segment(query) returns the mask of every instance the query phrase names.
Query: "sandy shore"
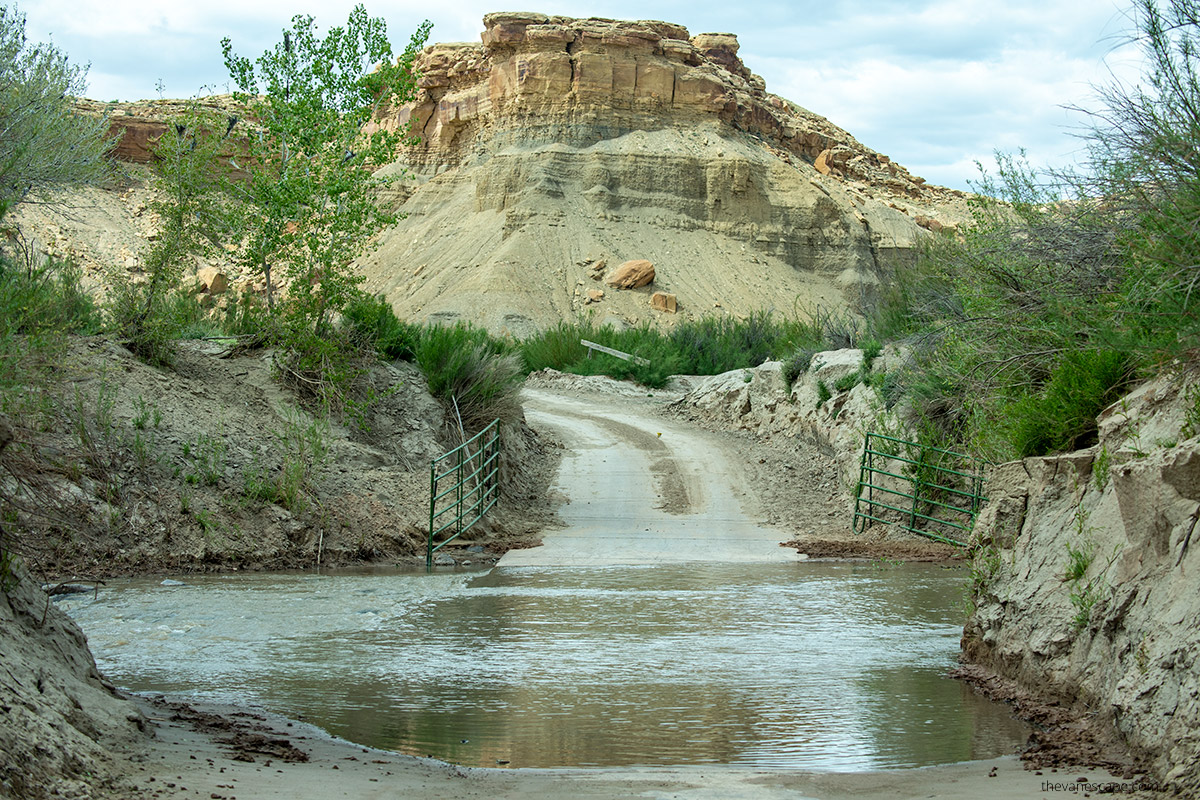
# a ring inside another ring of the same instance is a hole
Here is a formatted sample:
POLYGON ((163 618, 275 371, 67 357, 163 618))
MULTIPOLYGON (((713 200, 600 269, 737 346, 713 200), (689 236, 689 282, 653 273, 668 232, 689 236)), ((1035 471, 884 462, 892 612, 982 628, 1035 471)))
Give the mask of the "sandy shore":
POLYGON ((685 800, 896 798, 972 799, 983 797, 1042 798, 1084 794, 1064 787, 1084 779, 1093 784, 1119 780, 1097 769, 1027 771, 1016 757, 917 769, 856 773, 824 773, 729 767, 570 769, 476 769, 370 749, 332 738, 312 726, 259 711, 216 706, 190 706, 137 699, 156 731, 148 752, 135 756, 128 788, 145 797, 186 798, 217 800, 356 798, 362 800, 393 798, 538 798, 542 800, 602 798, 678 798, 685 800), (1057 791, 1047 783, 1061 784, 1057 791))

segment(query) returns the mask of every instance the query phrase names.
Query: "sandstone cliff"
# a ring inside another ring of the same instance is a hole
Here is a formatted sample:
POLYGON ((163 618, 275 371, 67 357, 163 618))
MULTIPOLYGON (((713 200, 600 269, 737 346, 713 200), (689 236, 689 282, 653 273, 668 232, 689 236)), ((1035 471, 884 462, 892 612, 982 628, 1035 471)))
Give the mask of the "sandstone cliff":
POLYGON ((361 262, 371 290, 384 291, 402 315, 417 318, 466 318, 518 333, 582 312, 595 262, 646 258, 656 265, 656 285, 640 292, 609 292, 594 308, 599 317, 668 319, 648 308, 651 290, 675 293, 681 314, 741 313, 772 307, 791 311, 795 302, 856 306, 891 262, 912 250, 923 231, 961 220, 961 194, 930 186, 826 120, 766 91, 764 83, 741 62, 734 34, 690 34, 682 26, 656 21, 626 22, 507 13, 486 15, 481 44, 440 44, 427 47, 420 59, 420 92, 415 102, 382 115, 377 124, 393 129, 409 125, 420 140, 395 169, 409 168, 418 180, 396 183, 395 203, 409 217, 380 236, 377 250, 361 262))
POLYGON ((987 488, 991 500, 977 521, 976 534, 981 547, 974 566, 976 608, 965 628, 963 643, 966 657, 1108 724, 1138 753, 1146 756, 1158 778, 1170 781, 1187 797, 1200 790, 1200 598, 1196 592, 1200 550, 1193 541, 1200 512, 1200 396, 1193 376, 1165 376, 1135 392, 1102 414, 1100 445, 1060 457, 1033 458, 997 466, 987 488))

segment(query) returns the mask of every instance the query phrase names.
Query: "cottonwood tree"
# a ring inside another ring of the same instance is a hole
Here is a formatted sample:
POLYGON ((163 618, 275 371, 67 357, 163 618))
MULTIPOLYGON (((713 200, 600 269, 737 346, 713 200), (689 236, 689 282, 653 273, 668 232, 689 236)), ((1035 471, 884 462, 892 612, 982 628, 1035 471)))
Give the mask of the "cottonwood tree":
POLYGON ((370 17, 362 5, 354 7, 344 27, 332 27, 321 37, 312 16, 297 15, 276 45, 254 61, 235 54, 230 38, 221 41, 226 64, 237 90, 236 98, 248 105, 248 149, 233 165, 249 174, 239 189, 248 209, 248 231, 240 256, 245 265, 264 276, 270 310, 277 306, 275 292, 280 276, 289 283, 283 319, 318 336, 329 326, 330 318, 353 296, 361 279, 350 266, 370 236, 394 219, 375 202, 373 171, 395 160, 404 133, 363 129, 382 105, 401 103, 411 98, 417 89, 412 65, 432 26, 422 22, 399 58, 394 58, 383 18, 370 17))
POLYGON ((130 350, 150 363, 169 365, 175 353, 174 342, 183 323, 171 301, 194 257, 207 253, 229 237, 230 213, 223 196, 229 184, 221 157, 229 150, 228 143, 237 123, 237 117, 225 117, 192 101, 180 114, 171 119, 152 149, 152 184, 156 191, 151 207, 159 219, 159 232, 142 255, 145 280, 135 282, 125 270, 113 270, 109 310, 115 331, 130 350))
POLYGON ((50 44, 29 44, 25 34, 25 16, 14 9, 0 5, 0 218, 19 201, 46 191, 102 181, 109 175, 111 167, 105 135, 108 127, 107 120, 81 116, 72 109, 72 98, 81 95, 85 88, 86 68, 71 65, 65 54, 50 44))

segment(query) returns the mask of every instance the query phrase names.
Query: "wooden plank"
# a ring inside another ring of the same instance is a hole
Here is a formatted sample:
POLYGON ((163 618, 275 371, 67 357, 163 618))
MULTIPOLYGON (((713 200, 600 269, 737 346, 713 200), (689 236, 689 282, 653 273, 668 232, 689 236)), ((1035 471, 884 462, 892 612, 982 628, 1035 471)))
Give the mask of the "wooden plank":
POLYGON ((640 365, 648 366, 650 362, 645 359, 595 343, 581 339, 581 344, 587 347, 591 350, 596 350, 624 360, 631 361, 640 365))

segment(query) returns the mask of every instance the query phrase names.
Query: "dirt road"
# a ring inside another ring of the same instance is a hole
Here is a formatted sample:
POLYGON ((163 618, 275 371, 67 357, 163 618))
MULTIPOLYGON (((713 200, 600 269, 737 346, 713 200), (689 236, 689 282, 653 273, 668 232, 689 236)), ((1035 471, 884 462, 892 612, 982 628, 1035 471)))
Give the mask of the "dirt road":
MULTIPOLYGON (((157 732, 149 754, 141 757, 130 781, 147 796, 203 800, 207 798, 442 798, 446 800, 541 797, 550 800, 604 800, 626 798, 720 800, 849 800, 853 798, 932 798, 962 800, 988 795, 1032 799, 1046 796, 1045 782, 1106 781, 1112 777, 1097 769, 1045 774, 1026 771, 1016 757, 916 769, 849 773, 823 773, 723 766, 656 768, 473 769, 364 748, 330 737, 300 722, 269 714, 234 708, 205 707, 200 715, 143 705, 157 732), (300 761, 284 757, 294 747, 304 752, 300 761)), ((652 405, 614 396, 528 388, 525 397, 526 416, 532 427, 552 433, 566 448, 556 490, 563 495, 564 530, 547 532, 544 546, 506 553, 500 566, 670 563, 684 561, 787 561, 799 558, 793 549, 780 547, 786 533, 757 523, 761 508, 746 484, 745 467, 715 436, 655 414, 652 405)))
POLYGON ((779 546, 790 537, 786 533, 763 525, 746 511, 747 494, 742 471, 725 458, 716 443, 701 432, 641 412, 637 404, 605 402, 607 398, 573 396, 529 388, 523 393, 527 422, 536 429, 550 429, 566 448, 555 489, 566 502, 559 514, 567 524, 564 530, 547 532, 541 547, 510 551, 499 561, 499 567, 617 565, 692 562, 783 562, 801 559, 794 549, 779 546))

